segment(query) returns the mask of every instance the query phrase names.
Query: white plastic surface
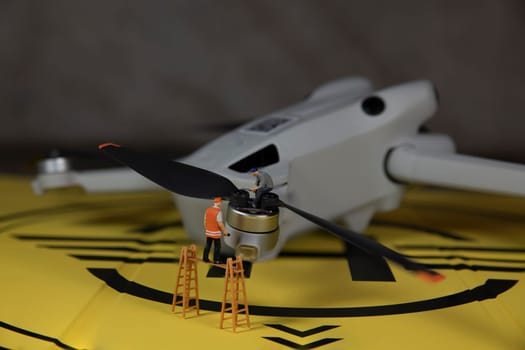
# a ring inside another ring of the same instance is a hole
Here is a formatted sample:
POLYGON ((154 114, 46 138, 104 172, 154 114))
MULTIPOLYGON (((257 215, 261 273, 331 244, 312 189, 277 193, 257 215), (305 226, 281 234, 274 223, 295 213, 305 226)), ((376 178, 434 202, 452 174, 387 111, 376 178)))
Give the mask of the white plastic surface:
POLYGON ((87 192, 128 192, 135 191, 158 190, 162 188, 139 174, 128 168, 116 168, 112 169, 83 171, 69 171, 61 173, 45 174, 38 175, 32 184, 35 194, 42 194, 47 190, 75 186, 80 186, 87 192))
MULTIPOLYGON (((447 135, 419 134, 419 130, 438 108, 434 86, 428 81, 410 82, 374 92, 367 80, 360 78, 346 78, 321 86, 307 99, 289 107, 256 119, 216 139, 180 161, 217 173, 229 179, 239 188, 251 188, 255 182, 251 173, 238 171, 232 165, 243 161, 272 144, 278 151, 279 161, 263 168, 274 180, 274 191, 283 201, 329 220, 343 219, 348 226, 356 231, 364 232, 374 212, 392 210, 398 207, 404 191, 403 183, 410 182, 515 195, 525 195, 525 166, 456 155, 454 144, 447 135), (370 96, 382 100, 385 108, 376 113, 363 108, 363 101, 370 96)), ((160 188, 129 168, 83 172, 68 171, 38 176, 33 185, 36 193, 51 188, 80 185, 89 192, 150 190, 160 188)), ((175 194, 174 197, 187 233, 194 242, 204 242, 202 215, 211 201, 186 197, 175 194)), ((286 210, 282 210, 280 216, 280 233, 274 249, 259 244, 260 260, 275 258, 288 239, 312 227, 312 223, 286 210)))
POLYGON ((401 182, 428 184, 432 185, 477 191, 488 192, 503 194, 525 196, 525 166, 517 164, 456 154, 422 151, 410 146, 403 146, 392 151, 387 162, 387 170, 390 176, 401 182))

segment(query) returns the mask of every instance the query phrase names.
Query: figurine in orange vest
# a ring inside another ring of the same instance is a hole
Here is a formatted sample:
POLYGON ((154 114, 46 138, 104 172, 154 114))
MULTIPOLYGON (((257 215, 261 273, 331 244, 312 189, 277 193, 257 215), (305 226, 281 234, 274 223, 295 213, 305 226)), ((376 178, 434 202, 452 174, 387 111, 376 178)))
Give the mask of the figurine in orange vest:
POLYGON ((221 242, 221 238, 222 234, 227 235, 227 232, 223 223, 222 214, 220 207, 222 200, 219 196, 213 199, 214 205, 206 209, 204 217, 204 223, 206 239, 206 243, 205 248, 203 254, 203 261, 209 262, 209 252, 213 243, 214 245, 214 250, 213 259, 216 264, 220 263, 219 257, 220 257, 221 242))

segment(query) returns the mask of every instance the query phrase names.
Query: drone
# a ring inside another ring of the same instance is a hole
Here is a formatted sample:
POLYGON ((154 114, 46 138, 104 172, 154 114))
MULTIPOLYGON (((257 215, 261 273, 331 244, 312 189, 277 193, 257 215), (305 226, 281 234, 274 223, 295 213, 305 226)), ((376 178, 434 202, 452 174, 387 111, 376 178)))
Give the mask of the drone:
POLYGON ((227 235, 223 240, 235 253, 252 262, 276 258, 286 242, 316 225, 345 241, 369 253, 382 256, 428 280, 441 280, 443 276, 362 234, 374 214, 398 208, 408 184, 424 184, 468 190, 525 196, 525 166, 511 163, 457 154, 453 140, 446 135, 430 133, 424 129, 424 124, 437 110, 439 97, 432 82, 424 80, 410 82, 375 91, 368 80, 360 77, 348 77, 322 85, 299 103, 251 121, 223 135, 184 158, 175 161, 135 151, 113 143, 99 145, 101 151, 126 166, 126 168, 83 171, 72 171, 66 158, 57 157, 44 160, 39 165, 39 174, 33 183, 34 192, 41 193, 47 189, 81 185, 87 192, 144 190, 163 188, 172 191, 186 231, 193 241, 204 243, 202 215, 213 197, 225 198, 227 235), (274 185, 273 190, 264 196, 260 208, 253 208, 253 200, 245 189, 253 185, 252 168, 259 168, 271 175, 274 185), (334 220, 342 220, 344 226, 335 225, 334 220))

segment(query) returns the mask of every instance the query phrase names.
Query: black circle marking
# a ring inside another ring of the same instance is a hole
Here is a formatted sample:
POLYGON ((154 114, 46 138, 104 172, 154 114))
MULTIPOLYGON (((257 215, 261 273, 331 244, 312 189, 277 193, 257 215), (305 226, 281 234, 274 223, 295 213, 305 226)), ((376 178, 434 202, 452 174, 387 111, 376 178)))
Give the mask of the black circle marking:
MULTIPOLYGON (((359 317, 401 314, 427 311, 451 307, 488 299, 494 298, 513 287, 519 281, 513 280, 488 279, 485 283, 472 289, 467 289, 461 292, 431 299, 407 303, 375 306, 330 308, 312 308, 267 306, 249 305, 250 314, 264 316, 328 318, 337 317, 359 317)), ((119 292, 145 299, 166 304, 172 304, 173 294, 152 288, 126 279, 116 269, 88 268, 89 272, 99 279, 103 281, 111 288, 119 292)), ((221 302, 201 299, 199 303, 201 309, 219 312, 221 308, 221 302)))

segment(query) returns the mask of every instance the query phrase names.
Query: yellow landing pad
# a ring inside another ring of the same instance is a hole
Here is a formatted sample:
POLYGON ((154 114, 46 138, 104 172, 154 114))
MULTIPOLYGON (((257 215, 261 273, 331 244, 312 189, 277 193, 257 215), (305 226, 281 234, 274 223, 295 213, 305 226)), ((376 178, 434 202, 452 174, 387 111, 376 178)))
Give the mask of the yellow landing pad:
POLYGON ((177 273, 177 260, 181 247, 189 244, 169 194, 164 192, 108 195, 84 195, 76 191, 58 191, 39 197, 32 195, 29 179, 3 176, 0 180, 0 348, 15 349, 265 349, 507 349, 525 349, 525 199, 419 188, 409 190, 400 210, 376 216, 365 234, 447 275, 442 283, 430 284, 391 264, 368 271, 367 256, 363 261, 330 235, 317 231, 291 241, 277 260, 253 265, 246 283, 252 326, 250 330, 219 329, 220 305, 223 296, 224 278, 213 276, 210 265, 198 264, 201 316, 183 319, 180 313, 171 313, 171 300, 177 273))

